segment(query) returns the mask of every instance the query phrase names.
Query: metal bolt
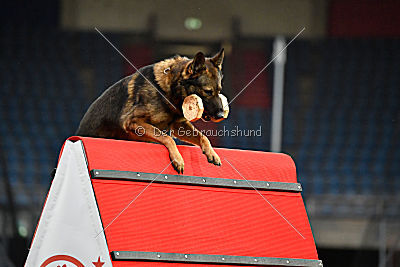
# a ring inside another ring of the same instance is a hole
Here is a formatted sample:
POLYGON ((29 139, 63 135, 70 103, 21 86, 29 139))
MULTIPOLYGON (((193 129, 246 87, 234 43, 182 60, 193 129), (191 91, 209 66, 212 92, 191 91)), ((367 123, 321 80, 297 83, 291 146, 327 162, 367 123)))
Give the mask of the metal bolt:
POLYGON ((254 261, 257 262, 258 261, 255 257, 254 261))
POLYGON ((138 174, 137 172, 137 176, 140 176, 139 172, 138 174))
POLYGON ((235 184, 237 184, 237 181, 235 180, 232 182, 235 184))
POLYGON ((163 177, 166 179, 168 179, 168 176, 166 175, 163 177))
POLYGON ((290 262, 291 261, 287 260, 286 263, 289 264, 290 262))
POLYGON ((116 252, 116 255, 119 256, 119 252, 116 252))
POLYGON ((203 182, 206 182, 206 179, 202 179, 203 182))
POLYGON ((271 184, 267 183, 266 182, 266 186, 269 186, 271 184))
POLYGON ((298 185, 298 188, 301 189, 301 187, 302 186, 298 185))
POLYGON ((99 175, 99 172, 96 171, 95 174, 98 175, 99 175))
POLYGON ((157 254, 157 257, 160 258, 162 256, 159 254, 157 254))
POLYGON ((224 257, 221 258, 223 262, 225 259, 224 257))
POLYGON ((188 255, 184 255, 184 256, 187 260, 188 256, 188 255))

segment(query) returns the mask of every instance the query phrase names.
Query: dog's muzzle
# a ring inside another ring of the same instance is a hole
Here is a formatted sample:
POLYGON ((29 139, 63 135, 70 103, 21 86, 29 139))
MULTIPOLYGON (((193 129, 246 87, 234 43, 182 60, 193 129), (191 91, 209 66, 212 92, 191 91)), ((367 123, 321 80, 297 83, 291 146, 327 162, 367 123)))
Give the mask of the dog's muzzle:
POLYGON ((227 118, 229 114, 229 104, 226 97, 222 94, 220 94, 218 95, 221 101, 222 107, 218 113, 213 116, 211 116, 208 114, 204 113, 202 120, 207 122, 208 121, 212 120, 214 122, 219 122, 227 118))

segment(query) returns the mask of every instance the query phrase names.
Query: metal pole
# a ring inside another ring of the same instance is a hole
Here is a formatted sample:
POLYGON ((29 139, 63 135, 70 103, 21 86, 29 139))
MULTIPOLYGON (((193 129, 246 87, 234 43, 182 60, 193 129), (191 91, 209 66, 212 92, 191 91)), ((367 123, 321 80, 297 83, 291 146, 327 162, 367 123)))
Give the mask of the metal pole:
POLYGON ((378 230, 379 238, 379 267, 386 267, 387 255, 386 253, 387 249, 387 235, 386 230, 387 232, 386 225, 386 221, 384 212, 385 202, 383 199, 381 202, 379 214, 379 232, 378 230))
POLYGON ((281 152, 282 128, 283 99, 284 95, 284 68, 286 60, 286 49, 282 51, 286 44, 285 40, 281 35, 275 38, 273 46, 273 55, 279 54, 274 62, 273 92, 272 112, 271 135, 271 151, 276 152, 281 152))
MULTIPOLYGON (((4 150, 3 141, 2 137, 0 135, 0 166, 1 170, 0 177, 3 181, 8 201, 7 209, 9 214, 11 218, 11 236, 8 240, 10 242, 7 242, 7 229, 5 224, 4 231, 3 236, 1 241, 4 245, 5 253, 9 250, 10 244, 13 239, 18 235, 18 230, 17 221, 16 208, 14 199, 14 195, 12 189, 10 179, 8 172, 8 169, 6 157, 4 150)), ((9 265, 10 267, 14 266, 10 259, 9 260, 9 255, 5 254, 2 260, 5 261, 3 264, 8 267, 9 265)), ((4 223, 7 224, 7 220, 5 216, 4 223)), ((1 252, 0 257, 2 253, 1 252)))
POLYGON ((381 218, 380 222, 379 223, 379 263, 379 267, 386 267, 386 261, 387 263, 386 255, 387 257, 386 250, 387 250, 386 243, 387 242, 386 237, 386 223, 385 218, 381 218))
MULTIPOLYGON (((6 157, 4 150, 5 152, 5 150, 3 146, 3 141, 1 136, 0 139, 0 157, 1 177, 4 183, 5 192, 7 196, 8 201, 8 205, 7 206, 9 214, 11 218, 11 225, 12 223, 11 231, 11 235, 15 237, 18 233, 17 218, 16 212, 16 208, 13 191, 11 185, 10 178, 8 174, 8 169, 6 157)), ((6 233, 4 233, 4 236, 6 236, 6 233)))

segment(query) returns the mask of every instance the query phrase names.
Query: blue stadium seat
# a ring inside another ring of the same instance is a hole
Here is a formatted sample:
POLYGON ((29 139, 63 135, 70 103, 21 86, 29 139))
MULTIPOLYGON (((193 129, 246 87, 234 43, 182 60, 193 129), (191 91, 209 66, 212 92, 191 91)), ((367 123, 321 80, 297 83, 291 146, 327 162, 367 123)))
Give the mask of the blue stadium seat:
POLYGON ((284 135, 284 149, 294 151, 301 179, 306 181, 305 194, 327 193, 332 194, 346 193, 377 194, 395 194, 393 188, 398 185, 399 164, 392 164, 388 172, 388 162, 395 160, 396 151, 400 151, 400 145, 393 133, 400 130, 397 121, 400 100, 398 87, 400 76, 396 65, 399 58, 399 40, 365 40, 343 39, 329 39, 319 42, 304 41, 300 44, 293 44, 288 54, 285 103, 296 103, 296 109, 285 108, 285 132, 290 132, 301 141, 297 146, 288 135, 284 135), (304 102, 299 92, 303 77, 311 77, 313 83, 307 87, 309 102, 304 102), (307 46, 316 48, 311 55, 307 46), (289 122, 296 119, 296 125, 289 122), (309 61, 314 57, 314 63, 309 61))

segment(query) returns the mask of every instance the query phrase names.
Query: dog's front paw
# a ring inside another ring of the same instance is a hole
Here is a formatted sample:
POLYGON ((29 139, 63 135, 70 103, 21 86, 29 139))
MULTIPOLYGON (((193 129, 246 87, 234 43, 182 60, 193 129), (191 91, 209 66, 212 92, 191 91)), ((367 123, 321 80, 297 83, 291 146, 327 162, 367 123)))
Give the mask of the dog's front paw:
POLYGON ((203 153, 206 155, 208 162, 218 166, 221 166, 221 162, 220 158, 216 152, 211 148, 211 149, 204 150, 203 153))
POLYGON ((175 153, 177 154, 170 154, 170 160, 171 158, 173 168, 179 173, 177 174, 183 174, 184 168, 184 161, 182 157, 179 153, 175 153))

